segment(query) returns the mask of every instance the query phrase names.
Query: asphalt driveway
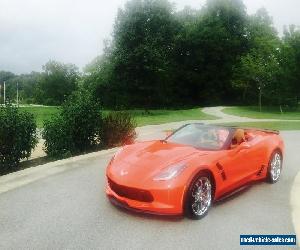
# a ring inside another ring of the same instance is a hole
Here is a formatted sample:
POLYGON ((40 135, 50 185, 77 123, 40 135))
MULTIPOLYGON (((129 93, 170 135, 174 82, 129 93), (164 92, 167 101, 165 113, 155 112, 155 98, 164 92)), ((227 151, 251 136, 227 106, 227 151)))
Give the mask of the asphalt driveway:
MULTIPOLYGON (((291 217, 290 192, 294 178, 299 170, 300 154, 300 132, 282 132, 286 145, 286 153, 284 169, 281 181, 274 185, 263 183, 252 186, 241 193, 214 205, 207 216, 202 221, 194 221, 187 219, 172 219, 139 215, 123 211, 110 204, 105 195, 105 167, 112 155, 100 156, 68 163, 72 165, 62 172, 36 181, 4 193, 0 194, 0 249, 142 249, 242 249, 239 244, 239 234, 295 234, 291 217)), ((287 247, 280 247, 277 249, 291 249, 287 247)))

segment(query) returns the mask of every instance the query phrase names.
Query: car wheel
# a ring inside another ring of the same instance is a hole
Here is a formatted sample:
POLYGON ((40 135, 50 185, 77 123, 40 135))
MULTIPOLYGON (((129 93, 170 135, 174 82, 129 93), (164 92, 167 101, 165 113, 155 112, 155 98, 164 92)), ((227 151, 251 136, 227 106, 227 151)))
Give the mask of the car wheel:
POLYGON ((204 173, 197 175, 197 176, 192 182, 190 186, 188 191, 188 195, 186 201, 186 212, 188 217, 192 219, 202 219, 207 214, 212 202, 212 183, 209 175, 208 175, 204 173))
POLYGON ((277 182, 279 179, 281 174, 282 168, 282 155, 280 151, 277 150, 273 152, 270 158, 268 168, 267 177, 267 181, 272 184, 277 182))

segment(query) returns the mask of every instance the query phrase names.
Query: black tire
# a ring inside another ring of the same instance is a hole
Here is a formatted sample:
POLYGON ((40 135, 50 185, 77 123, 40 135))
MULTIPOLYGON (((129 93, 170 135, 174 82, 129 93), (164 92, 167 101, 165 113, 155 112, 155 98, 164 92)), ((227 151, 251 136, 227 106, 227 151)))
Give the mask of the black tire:
POLYGON ((195 177, 191 183, 187 192, 187 194, 185 204, 185 210, 186 216, 192 219, 199 220, 206 216, 210 208, 212 203, 213 191, 213 183, 209 174, 202 172, 195 177), (206 197, 208 199, 202 199, 202 193, 205 197, 205 190, 207 190, 208 191, 206 197), (200 183, 204 184, 203 185, 203 189, 199 188, 200 183), (199 194, 199 196, 195 198, 195 194, 199 194), (203 203, 199 200, 201 195, 201 199, 203 203), (196 205, 197 202, 200 205, 196 205), (201 193, 199 189, 203 190, 201 191, 201 193))
POLYGON ((280 150, 275 150, 271 155, 269 160, 267 173, 267 177, 266 179, 268 183, 273 184, 279 181, 282 170, 283 159, 282 154, 280 150), (280 165, 278 167, 278 165, 274 168, 272 164, 274 160, 276 161, 275 157, 276 159, 277 157, 277 163, 275 163, 280 165), (274 171, 275 168, 276 171, 274 171), (278 161, 279 159, 279 163, 278 161), (273 169, 273 172, 272 170, 273 169))

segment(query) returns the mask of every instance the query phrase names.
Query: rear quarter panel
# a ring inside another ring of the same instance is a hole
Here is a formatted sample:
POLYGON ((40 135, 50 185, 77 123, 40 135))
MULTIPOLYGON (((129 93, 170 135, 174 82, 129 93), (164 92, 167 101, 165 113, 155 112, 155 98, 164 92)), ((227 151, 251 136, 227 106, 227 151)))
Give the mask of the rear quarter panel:
POLYGON ((268 165, 270 158, 271 154, 276 150, 280 150, 282 154, 283 157, 284 155, 284 142, 280 134, 279 135, 275 134, 268 134, 265 136, 265 140, 261 143, 263 148, 264 148, 263 153, 264 151, 264 156, 262 157, 263 161, 264 164, 268 165))
MULTIPOLYGON (((207 172, 211 174, 214 180, 215 184, 215 199, 218 199, 222 194, 224 190, 225 183, 222 177, 222 171, 217 167, 217 163, 220 159, 229 158, 231 157, 229 150, 224 150, 222 151, 212 152, 208 152, 208 155, 205 157, 201 156, 197 157, 193 157, 189 162, 189 166, 176 181, 178 185, 179 184, 184 187, 181 199, 183 203, 189 186, 193 179, 199 172, 203 171, 207 172)), ((254 141, 252 146, 255 148, 256 160, 257 166, 256 164, 255 173, 259 170, 260 166, 263 165, 267 166, 271 155, 274 150, 279 149, 284 155, 284 144, 283 140, 280 135, 275 134, 271 133, 259 132, 258 140, 254 141)))
POLYGON ((279 149, 282 153, 283 156, 284 152, 284 143, 282 138, 280 134, 272 133, 273 132, 254 131, 249 132, 251 133, 252 139, 248 141, 255 153, 253 160, 255 159, 257 160, 259 165, 268 165, 269 161, 271 155, 274 150, 279 149))

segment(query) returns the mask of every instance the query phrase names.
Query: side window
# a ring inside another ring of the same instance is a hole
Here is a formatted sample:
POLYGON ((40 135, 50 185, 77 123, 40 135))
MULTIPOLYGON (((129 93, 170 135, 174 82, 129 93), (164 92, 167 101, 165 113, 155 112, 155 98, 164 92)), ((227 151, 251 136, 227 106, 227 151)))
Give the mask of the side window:
POLYGON ((219 129, 218 132, 218 138, 219 146, 222 147, 226 141, 229 135, 229 131, 224 129, 219 129))

